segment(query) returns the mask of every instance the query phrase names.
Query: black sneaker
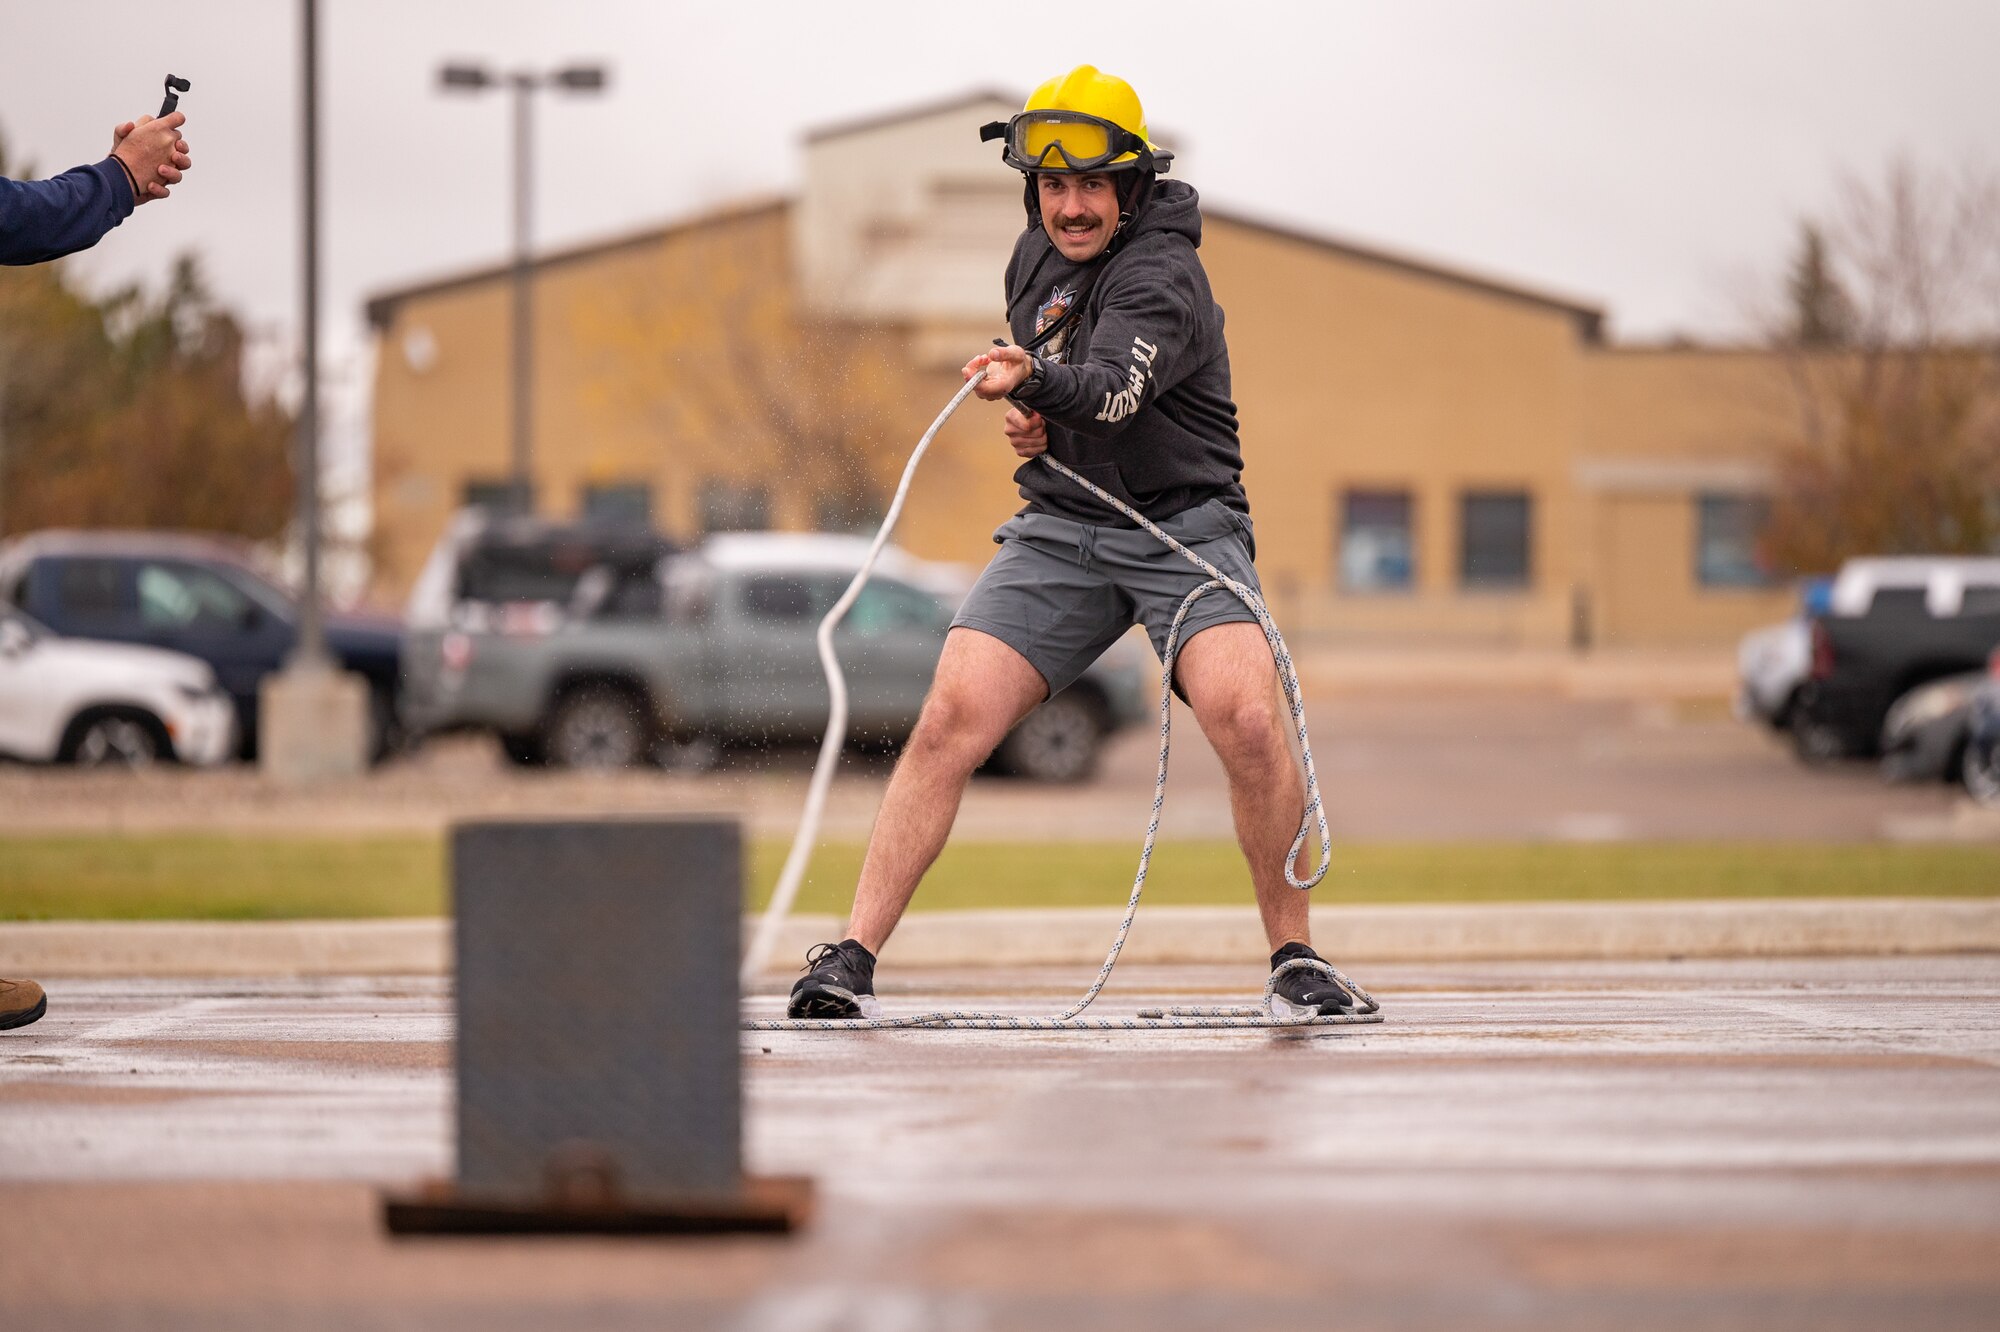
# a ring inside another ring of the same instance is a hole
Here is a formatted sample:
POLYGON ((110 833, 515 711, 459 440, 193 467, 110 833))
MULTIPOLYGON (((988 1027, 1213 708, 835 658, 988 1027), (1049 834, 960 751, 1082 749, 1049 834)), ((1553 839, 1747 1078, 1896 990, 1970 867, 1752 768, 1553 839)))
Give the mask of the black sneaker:
POLYGON ((1355 1012, 1358 1006, 1355 997, 1332 976, 1331 969, 1310 946, 1300 943, 1288 943, 1271 956, 1274 971, 1291 961, 1304 960, 1321 965, 1297 967, 1279 976, 1271 996, 1271 1007, 1275 1015, 1284 1019, 1355 1012))
POLYGON ((807 975, 794 984, 788 1007, 789 1018, 856 1019, 879 1016, 881 1008, 873 992, 874 955, 852 938, 836 944, 818 944, 808 953, 806 964, 807 975))

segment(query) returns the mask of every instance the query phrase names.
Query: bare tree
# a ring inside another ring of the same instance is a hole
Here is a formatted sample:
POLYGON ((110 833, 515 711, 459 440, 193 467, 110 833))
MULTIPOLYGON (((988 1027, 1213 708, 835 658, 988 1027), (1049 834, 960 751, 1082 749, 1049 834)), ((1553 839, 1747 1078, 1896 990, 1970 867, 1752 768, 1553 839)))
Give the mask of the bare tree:
POLYGON ((1903 553, 1974 553, 2000 550, 2000 177, 1980 168, 1942 174, 1899 157, 1875 179, 1849 179, 1834 214, 1808 229, 1825 237, 1822 251, 1803 256, 1792 272, 1792 309, 1774 340, 1798 394, 1798 437, 1782 454, 1767 551, 1775 566, 1828 571, 1850 555, 1903 553))
POLYGON ((1853 305, 1833 268, 1822 231, 1810 221, 1801 224, 1800 248, 1786 285, 1791 309, 1788 331, 1793 342, 1800 347, 1836 347, 1846 344, 1852 332, 1853 305))
POLYGON ((807 500, 816 523, 847 528, 874 522, 885 500, 881 440, 903 437, 906 407, 899 390, 907 357, 895 333, 827 319, 801 307, 788 275, 782 228, 756 225, 756 218, 722 220, 673 241, 691 252, 634 278, 614 308, 595 311, 584 337, 606 360, 599 387, 692 464, 693 472, 807 500))

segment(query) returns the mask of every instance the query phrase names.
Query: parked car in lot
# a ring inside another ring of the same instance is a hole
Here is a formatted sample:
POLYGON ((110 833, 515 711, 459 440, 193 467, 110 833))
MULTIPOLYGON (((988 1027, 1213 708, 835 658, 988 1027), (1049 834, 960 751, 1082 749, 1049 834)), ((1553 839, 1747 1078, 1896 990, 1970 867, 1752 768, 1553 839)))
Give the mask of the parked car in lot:
POLYGON ((1960 781, 1973 697, 1986 678, 1983 672, 1950 676, 1910 689, 1893 704, 1886 716, 1880 744, 1883 774, 1890 781, 1960 781))
POLYGON ((1811 619, 1811 671, 1797 704, 1791 732, 1800 755, 1809 759, 1877 754, 1890 708, 1912 690, 1943 678, 1980 670, 2000 640, 2000 559, 1950 558, 1901 558, 1850 561, 1835 580, 1827 612, 1811 619))
POLYGON ((2000 652, 1996 652, 1990 663, 1988 678, 1977 690, 1968 708, 1966 741, 1961 764, 1963 782, 1969 794, 1983 804, 2000 807, 2000 652))
MULTIPOLYGON (((264 677, 279 668, 297 646, 296 607, 290 596, 255 570, 241 549, 220 538, 156 532, 49 531, 25 536, 0 548, 0 596, 64 637, 141 645, 185 653, 207 663, 236 708, 238 753, 247 759, 257 753, 258 691, 264 677)), ((330 614, 325 619, 327 646, 339 665, 366 678, 371 694, 372 752, 379 758, 396 740, 401 627, 391 618, 330 614)))
POLYGON ((1831 586, 1829 578, 1808 579, 1802 588, 1800 613, 1787 621, 1749 632, 1740 642, 1738 652, 1738 687, 1735 702, 1736 714, 1740 719, 1758 721, 1780 732, 1789 729, 1801 690, 1811 674, 1811 617, 1825 612, 1831 586))
MULTIPOLYGON (((658 758, 703 761, 723 743, 809 741, 821 734, 829 702, 814 643, 817 626, 858 568, 868 543, 860 538, 822 534, 747 533, 713 537, 697 551, 660 558, 642 584, 629 567, 603 564, 577 572, 565 599, 499 606, 452 594, 467 582, 456 570, 478 544, 461 529, 436 551, 410 603, 404 668, 408 719, 420 733, 470 727, 495 732, 514 761, 582 767, 626 766, 658 758)), ((933 565, 890 547, 835 638, 850 689, 850 733, 857 742, 892 745, 905 739, 917 719, 956 601, 970 581, 953 566, 933 565)), ((1112 656, 1024 721, 996 753, 995 766, 1036 780, 1069 781, 1089 775, 1105 735, 1144 713, 1142 662, 1128 649, 1112 656)))
POLYGON ((178 652, 61 638, 16 609, 0 605, 0 754, 31 761, 51 761, 93 766, 143 766, 162 759, 207 765, 226 759, 233 750, 235 718, 230 701, 207 664, 178 652))

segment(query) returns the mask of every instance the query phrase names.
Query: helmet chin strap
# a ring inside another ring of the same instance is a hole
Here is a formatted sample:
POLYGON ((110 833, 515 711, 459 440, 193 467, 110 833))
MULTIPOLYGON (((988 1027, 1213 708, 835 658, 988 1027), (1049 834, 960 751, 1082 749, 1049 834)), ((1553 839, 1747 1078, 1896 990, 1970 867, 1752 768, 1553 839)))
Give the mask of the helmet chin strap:
POLYGON ((1158 178, 1157 173, 1151 170, 1140 169, 1131 194, 1120 214, 1120 224, 1107 248, 1107 253, 1120 246, 1136 227, 1156 186, 1158 178))

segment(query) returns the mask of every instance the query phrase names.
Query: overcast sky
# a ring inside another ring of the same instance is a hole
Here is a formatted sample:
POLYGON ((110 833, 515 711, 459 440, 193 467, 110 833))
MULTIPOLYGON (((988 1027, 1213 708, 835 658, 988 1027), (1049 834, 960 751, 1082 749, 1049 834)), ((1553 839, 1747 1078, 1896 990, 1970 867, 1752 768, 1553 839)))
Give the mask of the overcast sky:
MULTIPOLYGON (((1782 267, 1800 214, 1823 205, 1842 171, 1870 171, 1899 149, 1942 163, 2000 162, 2000 5, 1990 0, 1458 0, 1302 4, 1161 0, 1136 5, 692 4, 615 0, 322 0, 326 325, 337 360, 352 367, 368 293, 505 257, 508 142, 504 100, 438 95, 434 68, 448 55, 549 67, 580 56, 609 60, 613 87, 604 98, 542 101, 537 232, 552 247, 646 226, 744 194, 791 189, 799 174, 802 130, 988 86, 1017 91, 1084 60, 1135 82, 1159 138, 1178 135, 1193 184, 1236 210, 1604 304, 1618 338, 1733 334, 1743 286, 1782 267)), ((221 294, 261 328, 288 337, 296 310, 296 6, 286 0, 0 1, 0 133, 45 174, 103 156, 114 121, 156 108, 167 70, 195 81, 184 102, 197 169, 171 200, 149 206, 78 263, 93 283, 156 280, 175 251, 198 250, 221 294)))

